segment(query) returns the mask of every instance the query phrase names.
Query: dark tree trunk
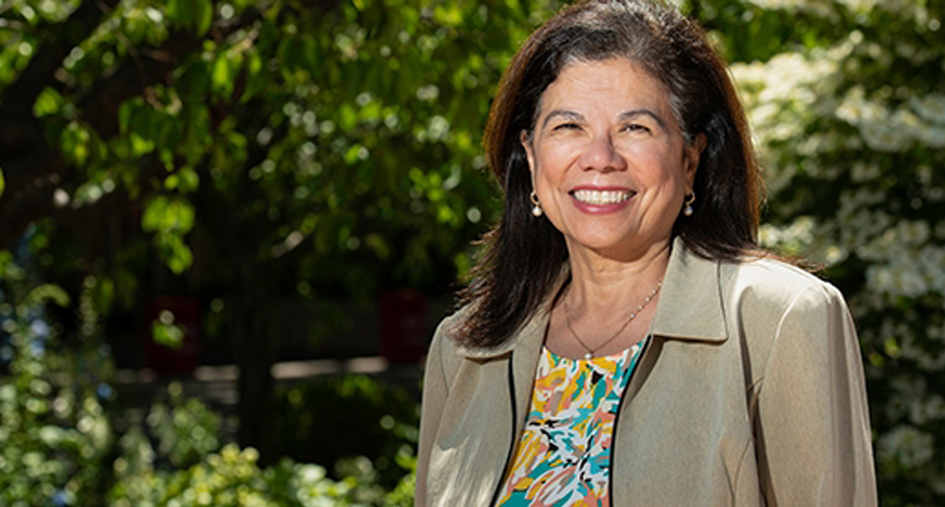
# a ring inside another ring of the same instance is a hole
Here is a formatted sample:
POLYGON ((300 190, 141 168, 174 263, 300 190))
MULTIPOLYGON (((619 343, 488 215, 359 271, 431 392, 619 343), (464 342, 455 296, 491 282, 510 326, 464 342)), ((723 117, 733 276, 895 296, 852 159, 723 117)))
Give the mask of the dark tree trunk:
POLYGON ((238 442, 243 447, 251 446, 260 451, 260 464, 268 464, 273 458, 275 442, 270 422, 274 407, 274 380, 270 372, 278 350, 278 336, 275 332, 275 307, 273 299, 274 290, 271 284, 272 280, 267 279, 265 270, 261 270, 252 258, 243 258, 240 268, 240 289, 236 297, 237 301, 231 327, 235 359, 240 371, 238 383, 239 396, 237 415, 239 419, 238 442))
POLYGON ((276 442, 270 424, 274 406, 274 381, 270 372, 278 352, 279 339, 276 322, 280 282, 288 266, 289 255, 278 259, 270 259, 259 255, 262 232, 269 224, 255 222, 250 218, 241 219, 238 211, 245 188, 231 189, 236 199, 215 189, 206 163, 197 167, 201 180, 209 183, 199 185, 194 203, 199 225, 212 239, 214 255, 218 263, 227 265, 232 296, 228 303, 228 322, 229 340, 236 364, 240 372, 238 382, 239 397, 236 413, 239 420, 237 439, 241 446, 251 446, 260 451, 260 464, 266 464, 277 458, 273 454, 276 442))

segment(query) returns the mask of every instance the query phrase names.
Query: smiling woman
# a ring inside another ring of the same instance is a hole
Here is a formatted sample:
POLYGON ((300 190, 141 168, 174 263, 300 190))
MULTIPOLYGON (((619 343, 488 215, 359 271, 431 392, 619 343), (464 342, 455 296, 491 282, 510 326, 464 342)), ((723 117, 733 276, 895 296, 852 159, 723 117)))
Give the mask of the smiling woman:
POLYGON ((522 132, 522 139, 538 200, 545 214, 569 245, 569 257, 595 255, 627 260, 668 251, 672 228, 685 196, 691 192, 705 136, 700 134, 696 143, 687 146, 672 112, 664 86, 631 61, 616 57, 601 61, 577 61, 566 66, 543 94, 535 130, 522 132))
POLYGON ((862 366, 854 328, 841 294, 833 287, 757 248, 759 178, 744 117, 725 68, 698 28, 670 6, 647 0, 587 1, 565 9, 532 34, 511 62, 494 101, 485 137, 491 167, 504 191, 505 209, 501 220, 485 239, 486 252, 462 298, 463 307, 439 326, 428 357, 425 375, 416 495, 417 506, 722 505, 875 505, 875 484, 862 366))

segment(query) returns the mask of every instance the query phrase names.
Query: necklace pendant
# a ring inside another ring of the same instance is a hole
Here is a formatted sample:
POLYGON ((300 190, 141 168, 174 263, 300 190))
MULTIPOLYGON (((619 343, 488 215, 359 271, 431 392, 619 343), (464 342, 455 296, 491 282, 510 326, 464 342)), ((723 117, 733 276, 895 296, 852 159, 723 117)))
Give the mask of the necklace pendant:
MULTIPOLYGON (((571 313, 568 304, 568 297, 563 298, 564 303, 565 321, 568 329, 571 334, 583 348, 588 351, 584 355, 584 360, 592 360, 594 350, 602 350, 608 344, 614 341, 652 300, 660 290, 663 281, 660 281, 653 290, 650 295, 645 298, 643 304, 638 306, 637 310, 629 314, 629 316, 618 330, 608 338, 597 345, 596 349, 589 348, 574 329, 571 320, 571 313)), ((635 353, 636 347, 630 352, 635 353)))

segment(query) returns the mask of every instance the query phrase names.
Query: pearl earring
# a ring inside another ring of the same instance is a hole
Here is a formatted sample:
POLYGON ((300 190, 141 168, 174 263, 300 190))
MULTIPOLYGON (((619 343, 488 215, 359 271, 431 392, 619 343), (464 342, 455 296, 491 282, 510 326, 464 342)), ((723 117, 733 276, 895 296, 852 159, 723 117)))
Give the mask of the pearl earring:
POLYGON ((695 200, 695 196, 694 192, 690 192, 690 193, 686 195, 684 204, 685 204, 683 211, 683 215, 689 217, 694 214, 694 210, 692 205, 695 200))
POLYGON ((543 212, 537 195, 535 191, 533 190, 530 195, 530 200, 533 206, 532 211, 533 216, 538 217, 542 216, 543 212))

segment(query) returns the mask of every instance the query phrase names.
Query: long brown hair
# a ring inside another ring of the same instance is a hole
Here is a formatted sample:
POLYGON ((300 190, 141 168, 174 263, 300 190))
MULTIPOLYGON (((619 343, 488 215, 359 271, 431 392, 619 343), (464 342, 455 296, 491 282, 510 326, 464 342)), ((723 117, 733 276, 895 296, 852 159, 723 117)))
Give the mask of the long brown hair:
POLYGON ((491 348, 508 340, 544 301, 555 282, 568 255, 563 235, 544 217, 535 219, 530 212, 531 181, 525 153, 519 139, 522 131, 532 132, 543 92, 572 61, 599 61, 620 56, 640 65, 666 86, 674 114, 688 145, 702 132, 708 142, 702 153, 693 188, 696 195, 693 215, 676 219, 673 230, 695 254, 714 260, 734 260, 757 249, 760 178, 750 141, 746 119, 723 61, 710 46, 701 28, 670 5, 656 0, 585 1, 563 9, 534 32, 513 58, 500 83, 486 127, 484 142, 491 170, 505 193, 505 208, 499 223, 484 237, 484 251, 460 300, 471 307, 457 340, 467 346, 491 348))

